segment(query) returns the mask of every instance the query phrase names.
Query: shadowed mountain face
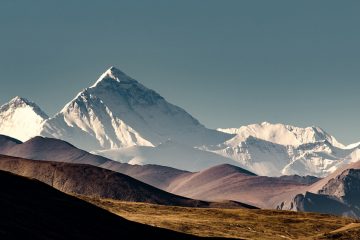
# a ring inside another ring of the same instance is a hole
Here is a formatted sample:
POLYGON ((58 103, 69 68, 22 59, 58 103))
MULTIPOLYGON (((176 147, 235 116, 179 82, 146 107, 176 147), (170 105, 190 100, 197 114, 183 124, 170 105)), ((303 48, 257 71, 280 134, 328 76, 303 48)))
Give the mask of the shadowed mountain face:
POLYGON ((354 208, 335 197, 330 195, 319 194, 315 194, 310 192, 306 192, 305 194, 301 194, 297 195, 294 199, 294 209, 293 210, 305 212, 314 212, 330 214, 351 217, 355 217, 359 216, 360 211, 356 208, 354 208))
POLYGON ((29 160, 5 156, 0 156, 0 169, 6 171, 23 176, 37 179, 63 192, 73 194, 78 194, 93 197, 107 198, 128 201, 153 203, 167 205, 190 206, 207 206, 208 203, 200 201, 189 199, 171 194, 141 182, 126 175, 97 167, 89 165, 63 163, 42 161, 29 160))
POLYGON ((74 239, 94 240, 103 239, 122 239, 126 240, 135 239, 161 239, 165 240, 170 239, 174 240, 191 239, 203 239, 197 237, 184 234, 137 223, 129 221, 81 200, 58 191, 40 182, 11 174, 0 170, 0 239, 7 240, 14 239, 26 239, 51 240, 74 239))
POLYGON ((14 146, 22 143, 22 142, 18 140, 4 135, 0 135, 0 152, 5 152, 7 151, 14 146))

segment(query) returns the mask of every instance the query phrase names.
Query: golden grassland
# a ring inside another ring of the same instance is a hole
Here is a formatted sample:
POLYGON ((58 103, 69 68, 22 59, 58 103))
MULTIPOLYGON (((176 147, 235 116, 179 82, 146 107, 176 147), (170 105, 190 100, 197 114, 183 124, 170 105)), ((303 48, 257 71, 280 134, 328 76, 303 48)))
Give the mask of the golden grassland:
POLYGON ((351 223, 343 227, 322 235, 315 238, 313 239, 322 240, 326 239, 346 240, 353 240, 360 239, 360 223, 351 223))
POLYGON ((360 223, 353 219, 313 213, 306 213, 286 211, 266 210, 232 209, 204 208, 193 208, 170 206, 157 205, 153 204, 125 202, 107 199, 98 199, 82 197, 81 198, 118 215, 133 221, 186 233, 202 236, 211 237, 221 237, 247 239, 344 239, 360 239, 360 223))

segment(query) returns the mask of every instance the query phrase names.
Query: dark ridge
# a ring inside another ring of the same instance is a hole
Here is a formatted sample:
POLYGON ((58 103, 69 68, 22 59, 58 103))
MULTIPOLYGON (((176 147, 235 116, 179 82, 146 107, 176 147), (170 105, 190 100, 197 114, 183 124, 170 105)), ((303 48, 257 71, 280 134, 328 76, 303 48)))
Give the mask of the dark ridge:
POLYGON ((4 240, 23 239, 52 240, 75 239, 81 240, 116 239, 130 240, 131 239, 187 240, 205 239, 199 237, 193 236, 129 221, 79 199, 65 194, 52 188, 51 187, 36 180, 32 180, 9 173, 0 171, 0 239, 4 240))
POLYGON ((7 142, 11 142, 15 144, 21 144, 22 142, 20 140, 13 138, 12 137, 0 134, 0 145, 1 145, 7 142))
POLYGON ((22 142, 14 138, 4 135, 0 135, 0 153, 3 152, 7 151, 16 145, 21 144, 22 142))

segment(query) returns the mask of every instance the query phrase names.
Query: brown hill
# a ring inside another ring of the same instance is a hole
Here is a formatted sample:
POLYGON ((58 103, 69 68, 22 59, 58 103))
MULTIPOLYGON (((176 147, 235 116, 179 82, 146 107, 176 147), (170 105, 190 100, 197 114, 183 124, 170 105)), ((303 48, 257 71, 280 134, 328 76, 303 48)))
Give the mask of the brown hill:
POLYGON ((311 182, 318 180, 311 177, 288 176, 284 177, 272 177, 258 176, 248 171, 238 167, 226 164, 220 165, 195 173, 181 175, 172 181, 169 186, 164 190, 183 196, 210 201, 230 200, 239 201, 263 208, 271 208, 273 199, 274 198, 281 193, 291 192, 301 187, 308 186, 311 182))
POLYGON ((65 193, 83 195, 89 197, 112 199, 135 202, 143 202, 167 205, 185 206, 192 207, 223 207, 254 208, 251 206, 236 202, 228 202, 214 203, 186 198, 169 193, 149 185, 123 174, 91 165, 43 161, 22 159, 8 156, 0 155, 0 170, 7 171, 19 175, 36 179, 45 183, 65 193))
POLYGON ((168 205, 189 206, 206 206, 208 203, 201 201, 194 200, 168 193, 132 178, 126 175, 90 165, 30 160, 6 156, 0 156, 0 170, 7 171, 19 175, 36 179, 45 183, 65 193, 83 195, 91 197, 95 197, 115 199, 127 201, 144 202, 168 205))
POLYGON ((15 139, 0 134, 0 154, 18 157, 28 159, 53 161, 58 162, 89 164, 125 174, 158 188, 166 188, 172 180, 177 177, 188 172, 169 167, 167 167, 156 165, 147 165, 143 166, 137 165, 132 165, 111 160, 107 158, 89 153, 74 146, 64 141, 52 138, 35 137, 23 143, 15 139))

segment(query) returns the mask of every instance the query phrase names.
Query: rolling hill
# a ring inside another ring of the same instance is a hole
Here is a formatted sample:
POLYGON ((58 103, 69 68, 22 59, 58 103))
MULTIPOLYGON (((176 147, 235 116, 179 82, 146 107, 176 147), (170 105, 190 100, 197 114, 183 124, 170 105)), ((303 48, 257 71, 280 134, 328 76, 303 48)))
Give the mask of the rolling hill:
POLYGON ((86 240, 97 239, 161 239, 165 240, 170 239, 178 240, 193 239, 200 239, 199 237, 187 235, 181 233, 132 222, 113 214, 75 197, 67 195, 39 181, 22 177, 6 172, 0 171, 0 238, 5 240, 26 239, 30 238, 32 239, 45 240, 82 239, 86 240))
POLYGON ((275 198, 281 193, 291 192, 297 189, 302 188, 318 180, 317 178, 311 177, 290 176, 274 177, 257 176, 253 173, 241 168, 232 165, 222 164, 196 173, 181 175, 172 181, 169 186, 164 190, 180 195, 210 201, 232 200, 242 202, 262 208, 273 208, 273 198, 275 198))
POLYGON ((23 176, 36 179, 49 185, 63 192, 70 194, 75 194, 88 196, 138 202, 147 202, 167 205, 192 206, 205 206, 209 203, 190 199, 174 195, 161 190, 141 182, 126 175, 90 165, 42 161, 30 160, 0 155, 0 170, 6 171, 23 176))

